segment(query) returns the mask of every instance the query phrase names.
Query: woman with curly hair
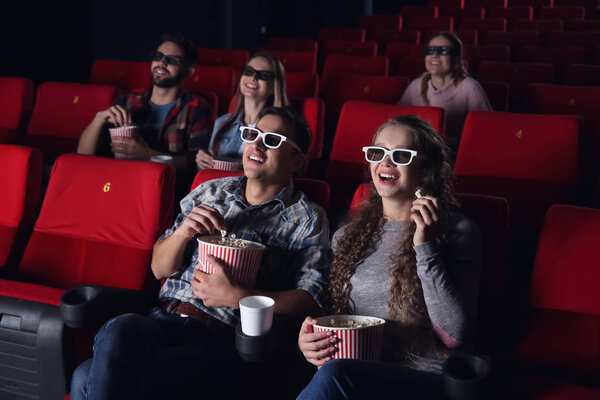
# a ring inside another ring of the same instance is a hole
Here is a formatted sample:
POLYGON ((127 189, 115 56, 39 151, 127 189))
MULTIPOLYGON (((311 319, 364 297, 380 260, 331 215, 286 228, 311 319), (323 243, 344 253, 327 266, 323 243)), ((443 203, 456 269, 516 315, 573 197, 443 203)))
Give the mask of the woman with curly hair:
POLYGON ((450 191, 451 170, 447 148, 431 125, 415 116, 404 116, 391 119, 377 130, 371 146, 363 148, 373 184, 370 197, 362 209, 350 222, 335 233, 332 241, 334 254, 330 277, 331 312, 337 314, 355 314, 386 318, 382 361, 332 360, 332 355, 336 350, 336 339, 328 332, 313 332, 314 319, 308 316, 302 325, 298 341, 301 350, 308 361, 320 369, 298 399, 335 399, 385 396, 395 389, 402 394, 416 393, 421 397, 438 396, 441 389, 441 367, 450 350, 466 342, 475 317, 480 269, 480 237, 475 223, 459 213, 457 203, 450 191))

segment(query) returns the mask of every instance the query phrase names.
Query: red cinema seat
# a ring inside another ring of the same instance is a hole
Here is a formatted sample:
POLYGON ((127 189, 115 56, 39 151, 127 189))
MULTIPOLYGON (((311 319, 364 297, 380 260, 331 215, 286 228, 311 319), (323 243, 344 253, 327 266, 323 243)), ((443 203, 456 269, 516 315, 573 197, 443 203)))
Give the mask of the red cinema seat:
POLYGON ((351 74, 337 74, 324 94, 324 96, 328 117, 337 119, 342 107, 347 100, 360 100, 378 103, 391 104, 397 103, 402 94, 409 84, 409 80, 405 77, 386 77, 351 74))
POLYGON ((554 80, 554 65, 547 63, 517 63, 503 62, 483 61, 479 67, 477 77, 481 81, 496 81, 508 83, 510 92, 509 105, 509 110, 516 111, 523 110, 528 92, 528 83, 552 83, 554 80))
POLYGON ((465 5, 465 0, 428 0, 427 2, 427 6, 431 7, 432 6, 437 6, 440 8, 444 6, 449 6, 462 9, 465 5))
POLYGON ((32 81, 26 78, 14 78, 0 77, 0 144, 7 144, 16 143, 21 139, 25 129, 24 129, 32 111, 34 94, 34 85, 32 81))
POLYGON ((600 20, 596 19, 592 20, 586 19, 579 19, 575 20, 570 20, 566 22, 565 29, 569 31, 600 31, 600 20))
POLYGON ((316 73, 317 61, 317 52, 296 52, 286 51, 270 50, 265 50, 272 54, 280 60, 285 69, 286 73, 293 72, 305 72, 316 73))
POLYGON ((241 69, 248 63, 250 55, 248 51, 243 49, 227 49, 205 48, 201 47, 197 49, 198 60, 197 58, 197 69, 201 66, 228 66, 234 69, 236 76, 236 81, 239 80, 241 73, 241 69))
POLYGON ((24 144, 30 146, 40 148, 44 154, 45 162, 49 162, 55 159, 60 154, 75 152, 81 134, 93 119, 98 111, 105 110, 111 106, 115 95, 115 87, 103 85, 67 83, 47 82, 39 85, 37 90, 35 104, 25 137, 24 144))
POLYGON ((415 16, 409 19, 405 24, 407 29, 417 29, 421 31, 453 31, 454 25, 453 18, 448 16, 435 17, 425 16, 415 16))
POLYGON ((487 15, 488 17, 493 18, 505 18, 507 22, 507 29, 511 29, 517 19, 533 20, 533 7, 529 6, 512 6, 512 5, 508 7, 492 7, 487 15))
POLYGON ((457 30, 453 32, 457 35, 463 44, 464 45, 469 45, 473 46, 478 45, 479 41, 478 34, 478 32, 474 30, 457 30))
POLYGON ((507 83, 503 82, 486 82, 482 81, 480 83, 489 100, 492 107, 492 110, 504 112, 508 111, 509 93, 509 87, 507 83))
POLYGON ((510 0, 510 6, 532 6, 534 9, 534 18, 538 15, 540 9, 545 6, 549 7, 553 7, 555 2, 554 0, 510 0))
POLYGON ((596 31, 588 32, 552 32, 549 34, 547 42, 548 46, 557 47, 564 47, 577 46, 584 47, 585 51, 585 57, 586 61, 591 62, 594 60, 596 49, 600 40, 600 32, 596 31))
POLYGON ((333 189, 331 201, 332 205, 339 210, 345 210, 349 206, 353 194, 359 184, 363 181, 365 161, 362 147, 370 144, 372 138, 379 126, 391 118, 401 115, 414 114, 431 123, 438 132, 444 132, 444 109, 436 107, 428 107, 389 105, 350 100, 346 102, 341 111, 328 164, 325 175, 325 179, 333 189))
MULTIPOLYGON (((502 334, 502 316, 505 308, 502 300, 504 291, 506 249, 507 249, 509 221, 509 207, 506 199, 492 196, 469 194, 455 194, 461 206, 462 212, 477 223, 482 239, 482 275, 480 279, 478 313, 478 319, 475 331, 475 340, 478 350, 491 351, 494 347, 498 347, 503 339, 502 334)), ((353 196, 350 208, 353 215, 361 210, 365 201, 369 198, 372 187, 372 183, 363 183, 358 187, 353 196)))
POLYGON ((507 29, 507 22, 505 18, 487 18, 483 19, 475 18, 463 18, 460 28, 462 30, 475 30, 481 33, 492 31, 501 31, 505 32, 507 29))
POLYGON ((317 74, 309 72, 290 72, 285 75, 286 86, 286 90, 288 98, 294 100, 306 98, 315 98, 318 96, 319 86, 319 78, 317 74))
MULTIPOLYGON (((0 342, 5 344, 0 356, 2 382, 12 382, 9 393, 15 398, 29 398, 52 399, 64 398, 74 362, 72 354, 88 356, 91 348, 73 348, 72 336, 81 331, 67 329, 65 315, 59 308, 61 297, 67 289, 82 283, 152 293, 154 298, 158 283, 150 271, 150 263, 154 242, 171 225, 174 191, 174 171, 172 167, 159 163, 124 161, 83 155, 69 154, 58 158, 54 166, 41 211, 19 267, 19 282, 0 280, 0 312, 3 316, 0 331, 0 342)), ((81 304, 96 290, 89 285, 84 291, 70 291, 69 301, 72 305, 81 304)), ((83 321, 89 314, 81 309, 83 321)))
POLYGON ((532 112, 542 114, 570 114, 580 116, 583 120, 583 175, 582 187, 584 196, 589 198, 588 202, 592 205, 593 193, 593 186, 600 171, 600 128, 600 104, 596 101, 600 95, 600 87, 573 86, 542 84, 531 84, 529 87, 532 112))
POLYGON ((572 64, 566 67, 564 78, 564 84, 574 86, 600 86, 600 65, 578 64, 572 64))
POLYGON ((374 29, 372 34, 371 39, 378 42, 378 50, 381 54, 386 50, 388 42, 400 42, 412 44, 419 44, 421 35, 420 31, 416 29, 399 31, 391 29, 383 28, 374 29))
POLYGON ((324 42, 323 51, 323 57, 327 57, 335 54, 361 56, 377 56, 377 42, 373 41, 357 41, 347 40, 331 39, 324 42))
POLYGON ((151 83, 151 62, 137 62, 103 59, 99 59, 94 61, 92 68, 90 79, 90 83, 95 84, 111 85, 115 86, 124 92, 128 92, 136 90, 145 90, 151 83))
POLYGON ((438 6, 402 6, 400 9, 400 14, 404 21, 408 21, 414 17, 427 17, 438 18, 438 6))
POLYGON ((219 101, 218 97, 215 93, 211 92, 201 91, 203 92, 196 92, 196 94, 206 101, 210 108, 211 112, 212 120, 215 121, 219 115, 218 113, 219 109, 219 101))
MULTIPOLYGON (((305 193, 310 201, 313 201, 325 210, 327 210, 329 206, 329 201, 330 189, 328 183, 321 180, 306 178, 294 178, 293 181, 294 188, 305 193)), ((244 173, 238 172, 217 170, 211 169, 203 169, 198 171, 191 186, 191 190, 194 190, 200 184, 211 180, 216 179, 234 176, 240 176, 244 173)))
POLYGON ((278 38, 270 38, 267 43, 267 48, 274 51, 293 52, 312 52, 316 53, 318 49, 318 42, 315 40, 298 39, 278 38))
POLYGON ((361 28, 350 28, 328 27, 322 27, 319 31, 318 36, 318 40, 322 43, 328 40, 335 39, 340 40, 365 41, 365 29, 361 28))
POLYGON ((0 273, 7 273, 7 269, 11 270, 17 265, 39 208, 41 188, 42 162, 42 153, 37 149, 21 146, 0 144, 0 186, 2 190, 0 197, 0 273))
POLYGON ((528 31, 516 31, 512 30, 507 32, 497 31, 490 31, 485 34, 485 45, 498 45, 509 46, 511 55, 514 56, 519 49, 524 46, 537 46, 540 42, 540 33, 534 30, 528 31))
POLYGON ((359 19, 359 27, 365 29, 367 38, 371 40, 377 40, 372 37, 373 31, 380 29, 384 29, 392 31, 402 31, 403 17, 399 15, 361 15, 359 19))
POLYGON ((555 81, 558 83, 562 82, 566 67, 571 64, 583 63, 585 58, 584 49, 583 47, 547 47, 525 46, 515 53, 515 62, 530 63, 548 63, 554 65, 555 69, 555 81))
MULTIPOLYGON (((385 55, 389 60, 390 67, 390 71, 394 72, 398 71, 399 66, 401 61, 406 57, 423 57, 423 48, 428 44, 424 42, 420 44, 407 43, 397 42, 389 42, 387 46, 385 51, 385 55)), ((424 60, 423 63, 424 66, 424 60)))
POLYGON ((482 7, 486 8, 486 10, 493 8, 500 7, 506 8, 508 5, 508 0, 466 0, 465 3, 465 8, 470 7, 478 7, 476 8, 482 7))
POLYGON ((563 6, 559 7, 541 7, 538 17, 540 19, 560 19, 564 22, 571 20, 585 19, 585 8, 582 6, 563 6))
POLYGON ((454 25, 455 28, 460 27, 462 22, 466 18, 471 18, 483 20, 486 14, 485 8, 481 7, 477 7, 459 8, 448 6, 439 6, 439 16, 448 16, 453 17, 454 25))
POLYGON ((508 62, 510 57, 510 49, 508 46, 500 45, 483 45, 481 46, 464 46, 464 59, 468 62, 469 72, 474 76, 478 76, 479 67, 483 61, 491 61, 508 62))
POLYGON ((578 116, 565 116, 521 114, 486 111, 471 111, 467 117, 463 129, 454 169, 457 192, 485 194, 508 198, 511 209, 511 224, 517 229, 528 232, 534 232, 540 227, 544 214, 550 205, 561 202, 566 203, 574 201, 578 179, 579 153, 580 142, 579 138, 580 120, 578 116))
POLYGON ((322 73, 319 90, 322 94, 333 77, 333 76, 339 73, 351 73, 378 76, 388 76, 389 62, 387 57, 383 56, 371 56, 373 57, 359 56, 333 55, 326 58, 322 73))
POLYGON ((585 386, 570 383, 560 380, 555 380, 535 378, 521 378, 515 389, 515 391, 529 399, 536 400, 588 400, 600 398, 600 389, 596 387, 585 386))
POLYGON ((540 33, 540 44, 545 45, 551 32, 558 31, 563 31, 564 27, 564 22, 559 19, 550 19, 546 20, 538 19, 532 20, 516 20, 513 27, 513 31, 528 31, 535 30, 540 33))
POLYGON ((218 101, 218 115, 226 113, 227 107, 233 95, 239 79, 236 81, 236 72, 231 66, 211 66, 197 65, 194 70, 193 74, 187 78, 184 84, 185 89, 193 93, 207 92, 211 92, 217 95, 218 101))
POLYGON ((400 62, 399 67, 397 73, 399 76, 408 78, 411 81, 421 76, 425 72, 424 57, 422 56, 410 56, 403 58, 400 62))
POLYGON ((564 205, 555 205, 549 209, 545 218, 540 237, 530 286, 529 301, 531 307, 529 324, 517 348, 517 358, 527 365, 527 370, 533 370, 539 367, 546 371, 556 371, 558 376, 569 376, 570 372, 582 378, 586 377, 597 383, 600 376, 600 296, 600 260, 597 256, 597 246, 600 241, 600 210, 564 205))

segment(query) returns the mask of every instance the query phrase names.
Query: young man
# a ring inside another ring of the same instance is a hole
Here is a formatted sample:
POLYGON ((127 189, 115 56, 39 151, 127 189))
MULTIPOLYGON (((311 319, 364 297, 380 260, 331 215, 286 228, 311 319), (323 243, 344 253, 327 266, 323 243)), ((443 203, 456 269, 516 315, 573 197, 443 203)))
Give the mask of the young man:
MULTIPOLYGON (((156 384, 156 372, 144 369, 156 353, 170 347, 183 344, 193 344, 202 349, 194 363, 200 376, 208 384, 198 387, 195 398, 205 398, 210 390, 224 398, 235 385, 224 383, 239 381, 242 363, 234 347, 234 328, 239 320, 238 301, 248 295, 263 294, 275 299, 275 313, 293 315, 300 318, 320 312, 325 288, 324 278, 328 265, 329 239, 328 224, 324 211, 316 205, 307 201, 303 193, 294 190, 291 179, 293 173, 301 169, 310 143, 310 130, 305 120, 284 109, 271 107, 262 111, 256 128, 242 129, 242 137, 246 143, 243 152, 244 176, 219 179, 203 183, 181 201, 181 211, 174 224, 155 244, 151 268, 158 279, 167 278, 159 296, 159 305, 147 316, 130 314, 120 316, 106 323, 95 338, 94 357, 79 366, 73 377, 71 399, 75 400, 83 398, 96 399, 143 398, 144 391, 156 384), (211 261, 217 268, 212 276, 195 269, 198 258, 196 236, 213 234, 222 228, 239 238, 262 242, 268 249, 263 257, 255 288, 240 287, 228 274, 226 265, 213 257, 211 261)), ((189 385, 193 382, 159 382, 157 386, 168 387, 179 383, 189 385)))
POLYGON ((80 137, 77 152, 83 154, 110 155, 110 152, 125 154, 124 158, 134 160, 148 160, 155 155, 169 155, 173 157, 173 164, 178 172, 196 171, 194 158, 198 149, 208 147, 213 122, 208 104, 203 100, 186 92, 182 87, 185 79, 193 73, 197 57, 196 47, 191 40, 177 32, 170 32, 161 36, 159 45, 152 58, 151 69, 152 85, 144 92, 133 92, 118 100, 109 109, 98 112, 93 120, 80 137), (141 127, 141 137, 111 144, 107 127, 134 125, 141 127))

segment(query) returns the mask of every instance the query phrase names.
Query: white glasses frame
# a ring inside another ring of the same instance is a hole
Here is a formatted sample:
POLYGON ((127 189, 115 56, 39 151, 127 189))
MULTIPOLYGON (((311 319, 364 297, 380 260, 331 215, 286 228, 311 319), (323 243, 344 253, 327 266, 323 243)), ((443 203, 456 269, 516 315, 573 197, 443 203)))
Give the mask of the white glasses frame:
POLYGON ((240 126, 239 131, 240 129, 240 136, 242 140, 247 143, 252 143, 256 142, 259 138, 262 139, 263 144, 268 148, 272 149, 276 149, 280 147, 283 142, 286 142, 302 154, 304 154, 300 148, 297 144, 287 137, 281 134, 273 132, 263 132, 256 128, 251 127, 247 126, 240 126), (265 138, 268 135, 274 135, 281 139, 277 146, 270 145, 266 143, 265 138), (244 138, 243 132, 246 129, 256 132, 257 136, 255 140, 249 140, 244 138))
POLYGON ((366 161, 370 163, 376 164, 384 161, 386 156, 389 156, 390 160, 395 164, 399 166, 405 166, 409 165, 412 161, 418 154, 418 152, 414 150, 400 148, 389 150, 385 148, 378 146, 366 146, 362 148, 365 155, 366 161), (393 155, 394 151, 401 151, 408 152, 412 155, 408 162, 404 163, 399 163, 394 160, 393 155), (368 159, 367 152, 372 149, 381 150, 384 152, 384 155, 380 161, 373 161, 368 159))

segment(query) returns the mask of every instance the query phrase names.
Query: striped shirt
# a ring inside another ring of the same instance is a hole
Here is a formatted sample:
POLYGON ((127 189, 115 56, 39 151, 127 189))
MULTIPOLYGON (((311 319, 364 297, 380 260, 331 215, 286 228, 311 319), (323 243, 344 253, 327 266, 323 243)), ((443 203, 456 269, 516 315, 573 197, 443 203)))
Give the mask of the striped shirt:
MULTIPOLYGON (((236 238, 258 242, 267 246, 267 250, 263 256, 255 287, 260 290, 279 291, 299 289, 307 291, 322 306, 327 284, 324 279, 328 272, 330 255, 328 222, 323 209, 306 199, 304 192, 294 191, 292 181, 272 199, 258 205, 248 205, 245 200, 246 177, 230 177, 209 181, 200 185, 180 202, 181 211, 172 227, 159 240, 169 236, 178 228, 194 207, 204 204, 215 208, 222 214, 225 220, 228 234, 235 234, 236 238)), ((228 307, 206 307, 200 299, 194 296, 191 283, 198 256, 196 236, 187 242, 182 269, 171 275, 164 284, 159 295, 160 301, 178 300, 191 303, 216 318, 232 326, 239 322, 239 311, 228 307)))

